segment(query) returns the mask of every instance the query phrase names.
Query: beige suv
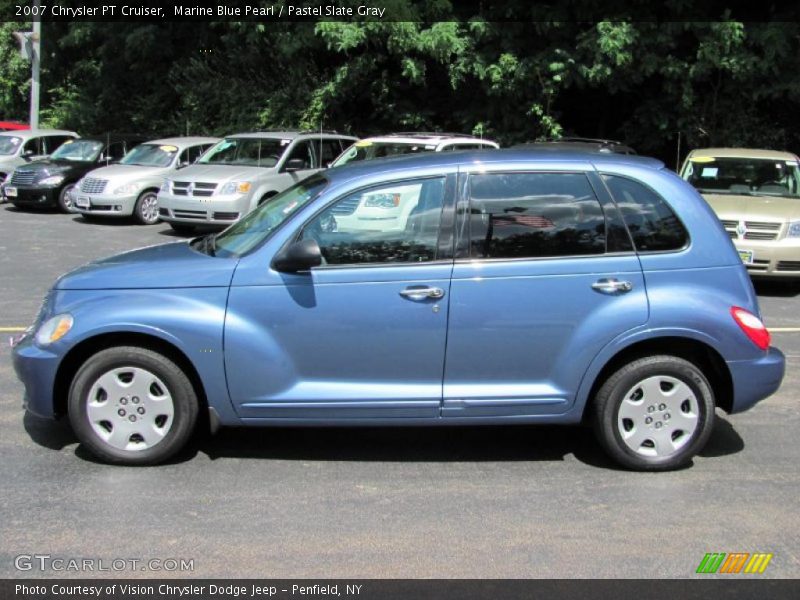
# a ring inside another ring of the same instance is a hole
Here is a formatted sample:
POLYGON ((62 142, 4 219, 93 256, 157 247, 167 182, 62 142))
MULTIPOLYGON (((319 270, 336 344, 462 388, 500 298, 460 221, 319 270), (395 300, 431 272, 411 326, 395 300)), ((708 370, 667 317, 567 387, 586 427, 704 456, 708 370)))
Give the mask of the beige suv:
POLYGON ((698 190, 716 213, 735 245, 750 274, 761 277, 800 278, 800 159, 793 153, 767 150, 728 148, 695 149, 688 155, 680 175, 698 190))

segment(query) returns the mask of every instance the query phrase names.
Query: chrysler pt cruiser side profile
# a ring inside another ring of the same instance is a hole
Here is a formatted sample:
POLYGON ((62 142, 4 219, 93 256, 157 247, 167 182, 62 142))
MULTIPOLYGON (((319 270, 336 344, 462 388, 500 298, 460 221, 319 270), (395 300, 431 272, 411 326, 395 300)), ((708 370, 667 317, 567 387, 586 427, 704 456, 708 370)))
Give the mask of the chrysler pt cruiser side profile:
POLYGON ((315 174, 276 196, 222 233, 136 250, 83 266, 61 277, 47 295, 34 324, 13 350, 15 370, 25 385, 27 410, 48 417, 67 415, 80 441, 105 462, 146 465, 164 461, 185 445, 203 411, 215 426, 451 425, 591 422, 607 454, 627 469, 666 470, 686 464, 703 447, 712 430, 716 407, 732 414, 746 410, 778 389, 784 373, 784 357, 770 342, 746 268, 713 212, 693 188, 654 159, 584 153, 511 150, 433 154, 364 162, 315 174))

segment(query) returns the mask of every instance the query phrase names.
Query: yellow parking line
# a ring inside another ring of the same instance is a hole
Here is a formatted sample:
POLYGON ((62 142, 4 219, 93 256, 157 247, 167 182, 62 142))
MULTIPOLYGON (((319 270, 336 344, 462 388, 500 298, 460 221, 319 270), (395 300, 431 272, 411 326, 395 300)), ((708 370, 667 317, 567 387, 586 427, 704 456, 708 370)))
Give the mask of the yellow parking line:
POLYGON ((800 332, 800 327, 777 327, 775 328, 768 328, 769 332, 773 333, 777 333, 800 332))
POLYGON ((5 333, 22 332, 26 330, 26 327, 0 327, 0 332, 5 333))

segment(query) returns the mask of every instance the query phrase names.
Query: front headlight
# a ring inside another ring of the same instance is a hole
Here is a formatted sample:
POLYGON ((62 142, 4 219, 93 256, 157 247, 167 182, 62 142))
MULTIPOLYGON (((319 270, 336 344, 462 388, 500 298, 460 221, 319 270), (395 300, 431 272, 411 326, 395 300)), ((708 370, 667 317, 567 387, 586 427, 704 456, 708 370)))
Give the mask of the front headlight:
POLYGON ((390 209, 399 206, 400 202, 401 194, 397 193, 379 193, 377 194, 372 194, 366 195, 366 199, 364 205, 365 207, 390 209))
POLYGON ((169 180, 165 180, 162 184, 160 188, 160 192, 168 193, 170 190, 170 182, 169 180))
POLYGON ((789 223, 788 237, 800 237, 800 221, 794 221, 789 223))
POLYGON ((67 313, 63 313, 50 318, 41 325, 36 333, 35 339, 37 344, 41 346, 45 346, 57 341, 69 332, 73 325, 73 317, 67 313))
POLYGON ((49 186, 56 186, 61 184, 64 180, 64 175, 53 175, 55 176, 50 176, 43 179, 38 182, 40 185, 49 186))
POLYGON ((137 182, 130 182, 122 185, 113 190, 113 195, 128 195, 136 193, 140 188, 141 184, 137 182))
POLYGON ((245 181, 243 182, 230 182, 224 185, 221 189, 219 193, 222 195, 237 194, 244 194, 250 191, 251 187, 251 182, 245 181))

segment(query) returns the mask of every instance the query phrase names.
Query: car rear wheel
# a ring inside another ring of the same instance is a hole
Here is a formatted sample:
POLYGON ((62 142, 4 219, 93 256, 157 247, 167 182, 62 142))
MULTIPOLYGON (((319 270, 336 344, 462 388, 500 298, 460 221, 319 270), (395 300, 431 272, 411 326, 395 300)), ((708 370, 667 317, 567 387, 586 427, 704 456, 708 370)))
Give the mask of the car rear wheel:
POLYGON ((73 183, 64 186, 59 193, 58 202, 60 210, 66 213, 77 213, 74 203, 72 193, 77 186, 73 183))
POLYGON ((133 214, 135 219, 139 224, 150 225, 157 223, 159 220, 159 215, 157 197, 157 192, 149 190, 142 193, 137 200, 134 209, 133 214))
POLYGON ((704 446, 713 428, 715 401, 710 384, 698 367, 689 361, 674 356, 660 355, 642 358, 625 365, 609 377, 600 388, 595 399, 594 412, 594 428, 600 443, 612 458, 627 468, 645 471, 661 471, 675 469, 687 464, 704 446))
POLYGON ((184 372, 166 356, 144 348, 130 346, 105 349, 93 355, 81 366, 73 380, 69 394, 69 417, 73 428, 80 441, 95 455, 106 463, 137 465, 157 464, 171 457, 185 445, 192 433, 197 419, 198 401, 193 386, 184 372))

